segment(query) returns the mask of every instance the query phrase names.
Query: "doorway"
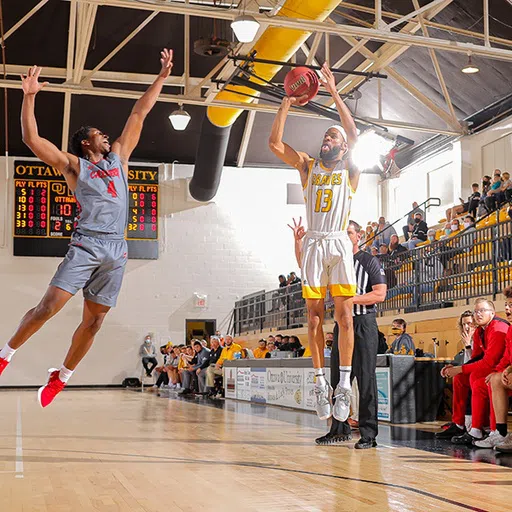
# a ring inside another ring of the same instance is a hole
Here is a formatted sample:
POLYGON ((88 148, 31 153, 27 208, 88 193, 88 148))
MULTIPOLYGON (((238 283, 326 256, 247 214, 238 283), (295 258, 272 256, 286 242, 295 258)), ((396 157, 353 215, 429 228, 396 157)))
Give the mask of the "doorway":
POLYGON ((210 340, 209 339, 210 336, 214 335, 216 328, 216 320, 187 319, 186 320, 186 343, 189 344, 193 338, 210 340))

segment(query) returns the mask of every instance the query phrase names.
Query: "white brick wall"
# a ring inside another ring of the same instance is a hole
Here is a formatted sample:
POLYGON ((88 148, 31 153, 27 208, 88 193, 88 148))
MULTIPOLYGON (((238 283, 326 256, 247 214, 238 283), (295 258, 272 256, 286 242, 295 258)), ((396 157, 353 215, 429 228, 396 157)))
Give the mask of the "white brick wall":
MULTIPOLYGON (((235 300, 253 291, 276 288, 278 274, 297 270, 293 249, 292 233, 286 225, 295 216, 304 215, 304 205, 286 205, 286 183, 300 181, 295 170, 271 169, 225 169, 218 193, 213 202, 204 205, 189 198, 186 178, 192 174, 192 167, 177 165, 172 174, 170 165, 167 169, 168 181, 161 184, 161 232, 160 257, 158 261, 129 260, 118 306, 110 312, 90 352, 73 377, 72 384, 119 384, 125 376, 137 375, 138 349, 146 332, 155 333, 157 343, 166 342, 169 338, 176 343, 184 342, 185 319, 215 319, 221 331, 226 328, 235 300), (204 311, 193 306, 194 292, 208 295, 208 306, 204 311)), ((0 345, 7 341, 23 313, 39 301, 60 260, 56 258, 13 258, 12 253, 12 177, 9 184, 7 247, 0 249, 0 280, 2 287, 0 298, 2 317, 0 324, 0 345)), ((16 354, 12 364, 0 379, 0 385, 25 385, 40 384, 45 378, 47 368, 61 364, 74 330, 80 321, 82 299, 81 292, 16 354)), ((365 223, 378 214, 376 206, 367 207, 368 198, 374 198, 377 205, 377 180, 371 176, 364 176, 353 209, 355 219, 365 223)), ((5 179, 0 177, 0 206, 3 220, 5 179)), ((4 227, 0 226, 0 243, 4 227)))

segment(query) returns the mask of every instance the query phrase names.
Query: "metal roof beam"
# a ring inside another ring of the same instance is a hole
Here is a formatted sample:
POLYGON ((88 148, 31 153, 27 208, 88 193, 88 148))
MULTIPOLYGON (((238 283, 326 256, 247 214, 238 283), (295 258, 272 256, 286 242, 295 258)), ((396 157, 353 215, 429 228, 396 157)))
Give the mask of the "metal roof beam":
MULTIPOLYGON (((50 84, 44 88, 43 93, 68 93, 79 95, 85 95, 137 100, 140 96, 142 92, 137 91, 114 89, 98 88, 77 84, 67 84, 50 84)), ((233 102, 219 101, 214 99, 208 104, 203 99, 187 96, 166 94, 162 93, 158 99, 159 102, 168 103, 180 103, 207 107, 209 104, 226 108, 237 108, 245 110, 255 110, 259 112, 277 113, 279 106, 251 103, 233 102)), ((363 121, 374 122, 382 126, 387 126, 428 133, 452 135, 459 135, 459 132, 448 130, 444 128, 429 127, 408 123, 403 123, 391 120, 373 120, 361 118, 363 121)), ((294 108, 290 110, 290 115, 309 118, 320 119, 325 119, 325 117, 306 111, 294 108)), ((12 89, 20 89, 21 85, 19 81, 0 79, 0 87, 4 87, 12 89)))
MULTIPOLYGON (((423 47, 466 54, 470 52, 474 55, 505 61, 512 61, 512 51, 505 49, 488 47, 471 43, 467 43, 437 38, 430 38, 408 34, 401 32, 393 32, 387 29, 377 29, 338 24, 330 24, 318 21, 303 19, 297 19, 278 16, 270 17, 254 12, 252 15, 261 23, 267 26, 272 26, 332 34, 344 36, 363 38, 402 45, 423 47)), ((175 4, 148 4, 131 0, 109 0, 108 5, 114 7, 121 7, 142 10, 160 11, 170 13, 230 20, 243 12, 238 9, 211 8, 193 5, 175 4)), ((444 5, 445 0, 435 0, 428 5, 427 14, 440 5, 444 5)), ((106 0, 76 0, 80 3, 94 5, 104 5, 106 0)))

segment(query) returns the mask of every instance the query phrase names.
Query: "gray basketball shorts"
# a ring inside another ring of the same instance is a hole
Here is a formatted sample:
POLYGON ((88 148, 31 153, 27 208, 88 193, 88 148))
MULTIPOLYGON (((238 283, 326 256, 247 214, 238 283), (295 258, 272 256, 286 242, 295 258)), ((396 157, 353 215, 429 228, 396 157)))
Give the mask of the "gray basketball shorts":
POLYGON ((74 295, 82 288, 84 299, 103 305, 111 307, 115 306, 121 287, 127 259, 127 244, 124 238, 115 239, 84 235, 85 234, 73 233, 68 251, 64 259, 59 266, 50 284, 74 295))

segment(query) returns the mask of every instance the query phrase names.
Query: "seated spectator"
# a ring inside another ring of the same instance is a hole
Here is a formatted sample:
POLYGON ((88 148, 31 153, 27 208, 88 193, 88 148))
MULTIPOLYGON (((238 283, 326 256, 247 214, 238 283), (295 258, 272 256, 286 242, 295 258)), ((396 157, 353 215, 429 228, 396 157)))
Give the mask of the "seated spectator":
POLYGON ((508 172, 502 172, 502 182, 499 191, 495 194, 496 202, 496 208, 499 209, 506 202, 510 200, 510 196, 512 192, 512 181, 508 172))
POLYGON ((385 217, 381 216, 377 227, 377 235, 373 241, 373 245, 378 248, 382 245, 389 246, 391 236, 396 235, 396 231, 394 227, 390 227, 390 223, 385 220, 385 217))
POLYGON ((401 254, 406 253, 407 251, 406 247, 400 244, 398 236, 399 235, 393 234, 390 239, 389 250, 390 259, 393 259, 393 261, 397 261, 397 257, 401 254))
POLYGON ((288 346, 290 351, 294 353, 295 357, 301 357, 305 350, 301 343, 299 338, 297 336, 293 335, 291 337, 290 335, 288 346))
POLYGON ((267 338, 267 344, 272 342, 275 346, 275 337, 273 335, 269 335, 267 338))
POLYGON ((282 337, 282 341, 279 347, 279 350, 282 351, 290 351, 291 349, 289 345, 290 336, 284 335, 286 336, 282 337))
MULTIPOLYGON (((193 344, 193 349, 195 353, 195 360, 192 360, 187 369, 182 372, 182 388, 183 386, 182 394, 191 394, 194 390, 194 385, 198 376, 198 372, 196 371, 203 369, 209 360, 209 355, 210 351, 202 345, 200 341, 196 340, 193 344)), ((200 387, 198 382, 198 391, 203 392, 200 387)))
POLYGON ((376 258, 379 254, 379 252, 377 248, 377 247, 372 245, 370 250, 372 255, 372 256, 376 256, 376 258))
POLYGON ((210 375, 210 380, 208 380, 209 370, 210 367, 214 368, 221 354, 223 349, 220 344, 220 339, 217 335, 210 338, 210 350, 207 361, 205 361, 200 369, 196 370, 196 374, 198 375, 198 386, 201 393, 208 392, 212 395, 214 387, 214 377, 210 375))
POLYGON ((265 358, 267 353, 268 353, 267 345, 267 341, 264 339, 260 339, 258 343, 258 347, 253 350, 254 358, 260 359, 258 358, 265 358))
POLYGON ((267 344, 267 352, 265 356, 265 358, 268 358, 275 357, 275 356, 279 351, 276 346, 274 341, 268 341, 267 344))
POLYGON ((495 172, 493 182, 490 187, 489 191, 487 193, 485 200, 485 205, 487 212, 491 212, 496 210, 497 206, 497 196, 501 190, 502 183, 501 176, 501 172, 495 172))
POLYGON ((481 196, 478 183, 472 183, 472 194, 468 198, 466 202, 461 198, 459 197, 461 204, 451 208, 446 211, 446 217, 448 222, 451 222, 451 220, 459 215, 464 213, 468 213, 473 216, 476 216, 478 206, 481 196))
POLYGON ((405 320, 401 319, 395 319, 392 323, 392 327, 391 331, 395 338, 391 346, 387 352, 396 355, 415 355, 415 346, 411 336, 406 333, 406 329, 407 325, 405 320))
POLYGON ((279 349, 282 343, 283 337, 281 334, 277 334, 276 336, 275 334, 275 346, 279 349))
POLYGON ((403 226, 403 230, 405 241, 407 242, 411 236, 412 232, 414 231, 415 223, 415 214, 420 213, 423 220, 425 218, 423 210, 420 209, 417 202, 413 202, 412 205, 413 210, 408 215, 407 225, 403 226))
POLYGON ((229 335, 225 335, 225 345, 223 349, 219 358, 214 366, 210 365, 207 371, 207 386, 213 388, 214 386, 214 379, 216 375, 223 377, 224 373, 223 365, 225 360, 231 360, 235 359, 235 354, 239 353, 241 356, 242 348, 239 344, 233 342, 233 337, 229 335))
POLYGON ((436 241, 436 231, 433 229, 429 229, 427 232, 427 240, 429 244, 430 244, 436 241))
POLYGON ((477 217, 481 217, 487 214, 487 210, 485 206, 485 201, 488 192, 491 186, 491 177, 486 175, 482 179, 482 192, 477 212, 477 217))
POLYGON ((152 372, 158 364, 156 357, 156 350, 154 345, 152 342, 151 336, 147 335, 143 343, 140 348, 139 353, 142 359, 142 364, 147 376, 150 377, 152 376, 152 372))
POLYGON ((388 245, 384 244, 386 243, 381 243, 379 247, 379 256, 381 256, 389 254, 388 245))
POLYGON ((471 446, 473 442, 483 438, 483 429, 489 418, 488 410, 489 400, 486 378, 498 364, 503 356, 505 349, 505 340, 509 326, 508 322, 500 318, 496 317, 494 303, 484 298, 480 298, 475 301, 473 315, 477 328, 474 333, 472 359, 460 366, 446 365, 441 371, 441 375, 446 378, 453 378, 453 407, 452 422, 448 428, 436 434, 437 439, 450 439, 452 443, 471 446), (465 428, 465 417, 467 400, 471 390, 472 425, 470 431, 465 428))
POLYGON ((410 250, 415 248, 418 243, 422 242, 427 240, 427 235, 428 227, 423 219, 423 215, 417 211, 414 215, 414 226, 409 239, 407 243, 410 250))

